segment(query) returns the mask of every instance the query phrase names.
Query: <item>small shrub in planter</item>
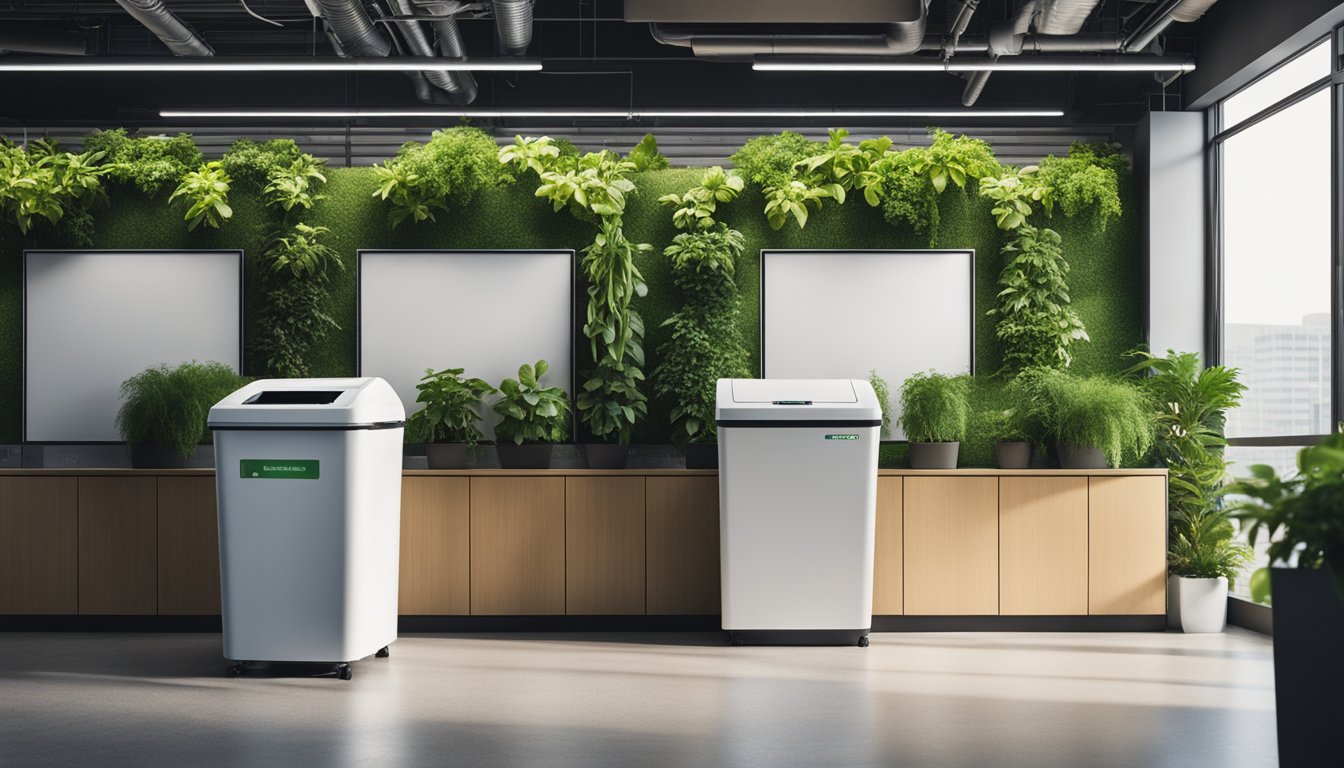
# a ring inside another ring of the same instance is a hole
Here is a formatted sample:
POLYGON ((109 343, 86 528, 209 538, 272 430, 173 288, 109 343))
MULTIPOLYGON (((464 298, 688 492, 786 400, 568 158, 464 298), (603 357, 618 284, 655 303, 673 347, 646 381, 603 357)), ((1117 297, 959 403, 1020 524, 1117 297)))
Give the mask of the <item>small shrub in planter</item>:
POLYGON ((116 418, 116 424, 123 438, 132 449, 132 465, 138 468, 162 468, 183 467, 197 445, 212 442, 207 422, 210 407, 249 381, 224 363, 191 361, 171 368, 163 365, 147 369, 123 382, 120 390, 123 402, 116 418))
POLYGON ((1128 381, 1101 376, 1079 377, 1058 371, 1037 369, 1018 375, 1032 400, 1033 413, 1056 443, 1062 467, 1068 469, 1100 469, 1118 467, 1128 460, 1143 457, 1152 445, 1155 419, 1154 410, 1144 391, 1128 381))
POLYGON ((1030 467, 1032 455, 1032 446, 1029 431, 1021 411, 1016 408, 1010 408, 1003 410, 993 411, 985 415, 982 421, 989 429, 995 440, 996 458, 997 466, 1001 469, 1026 469, 1030 467))
POLYGON ((464 368, 438 370, 426 369, 425 374, 417 385, 417 402, 424 405, 406 421, 406 438, 408 442, 425 443, 429 468, 464 468, 467 455, 475 452, 483 435, 478 426, 481 418, 479 408, 483 398, 496 392, 495 388, 479 378, 463 378, 464 368))
POLYGON ((1344 744, 1339 737, 1339 725, 1344 722, 1344 579, 1344 445, 1344 434, 1337 433, 1298 453, 1298 475, 1281 479, 1269 465, 1251 465, 1251 476, 1228 485, 1226 493, 1235 497, 1229 510, 1243 525, 1252 548, 1262 533, 1270 538, 1269 561, 1280 567, 1259 570, 1251 578, 1252 598, 1264 602, 1271 588, 1274 608, 1274 665, 1279 764, 1285 768, 1344 764, 1344 744))
POLYGON ((505 379, 499 386, 500 399, 492 408, 502 419, 495 429, 501 465, 507 468, 549 468, 553 445, 567 439, 570 431, 571 410, 565 391, 558 387, 542 387, 541 380, 550 367, 545 360, 538 360, 535 366, 525 364, 519 367, 517 379, 505 379))
POLYGON ((913 469, 952 469, 956 467, 960 441, 965 438, 969 418, 968 381, 966 376, 951 377, 931 371, 926 373, 917 373, 906 379, 901 386, 900 399, 902 410, 900 421, 910 443, 910 461, 913 469))

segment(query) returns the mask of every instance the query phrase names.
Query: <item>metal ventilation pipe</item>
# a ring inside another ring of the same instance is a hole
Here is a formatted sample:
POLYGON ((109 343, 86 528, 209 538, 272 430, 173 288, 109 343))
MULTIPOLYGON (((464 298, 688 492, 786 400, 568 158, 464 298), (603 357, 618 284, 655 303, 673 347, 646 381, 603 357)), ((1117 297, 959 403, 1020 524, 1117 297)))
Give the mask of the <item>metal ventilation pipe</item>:
POLYGON ((1144 49, 1174 22, 1191 22, 1199 19, 1217 0, 1171 0, 1161 7, 1137 30, 1124 41, 1122 50, 1126 52, 1136 52, 1144 49))
POLYGON ((885 34, 862 35, 704 34, 668 28, 657 23, 650 23, 651 36, 661 44, 691 48, 695 56, 714 57, 750 58, 757 55, 825 55, 846 56, 863 55, 884 56, 908 54, 919 50, 924 40, 927 22, 927 11, 930 0, 922 0, 919 17, 913 20, 887 23, 885 34))
POLYGON ((175 56, 214 56, 214 49, 190 27, 165 6, 162 0, 115 0, 124 10, 163 42, 175 56))
MULTIPOLYGON (((473 76, 467 72, 426 71, 419 74, 429 83, 448 94, 448 102, 456 104, 468 104, 476 98, 477 84, 473 76)), ((397 25, 411 53, 417 56, 429 57, 435 55, 434 48, 419 21, 398 21, 397 25)), ((465 52, 455 20, 450 15, 435 21, 436 29, 439 33, 441 48, 447 40, 448 49, 457 51, 451 58, 465 58, 465 52)), ((416 8, 412 0, 397 0, 395 4, 397 11, 403 16, 414 16, 416 8)))
POLYGON ((521 56, 525 54, 530 44, 533 32, 533 0, 492 0, 497 33, 501 51, 506 55, 521 56))
POLYGON ((330 30, 339 42, 341 50, 347 55, 373 57, 387 57, 391 51, 390 41, 373 23, 360 0, 312 0, 330 30))

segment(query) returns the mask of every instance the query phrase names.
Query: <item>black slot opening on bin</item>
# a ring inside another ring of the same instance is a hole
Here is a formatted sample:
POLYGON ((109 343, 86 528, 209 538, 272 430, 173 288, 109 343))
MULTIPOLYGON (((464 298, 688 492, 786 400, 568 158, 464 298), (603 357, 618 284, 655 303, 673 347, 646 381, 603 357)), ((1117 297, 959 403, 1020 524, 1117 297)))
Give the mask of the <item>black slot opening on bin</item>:
POLYGON ((278 391, 263 391, 245 400, 243 404, 274 405, 324 405, 333 403, 343 392, 339 390, 325 391, 299 390, 280 390, 278 391))

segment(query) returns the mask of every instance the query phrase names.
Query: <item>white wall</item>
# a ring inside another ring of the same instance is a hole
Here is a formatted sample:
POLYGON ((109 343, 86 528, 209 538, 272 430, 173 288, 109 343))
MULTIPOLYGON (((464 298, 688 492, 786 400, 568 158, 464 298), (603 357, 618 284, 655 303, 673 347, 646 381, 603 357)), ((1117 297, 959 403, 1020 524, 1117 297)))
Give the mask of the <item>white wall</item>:
POLYGON ((1161 354, 1168 349, 1196 352, 1205 357, 1207 227, 1205 197, 1205 116, 1203 112, 1153 112, 1139 125, 1136 170, 1146 201, 1144 240, 1148 268, 1147 287, 1148 343, 1154 353, 1161 354))

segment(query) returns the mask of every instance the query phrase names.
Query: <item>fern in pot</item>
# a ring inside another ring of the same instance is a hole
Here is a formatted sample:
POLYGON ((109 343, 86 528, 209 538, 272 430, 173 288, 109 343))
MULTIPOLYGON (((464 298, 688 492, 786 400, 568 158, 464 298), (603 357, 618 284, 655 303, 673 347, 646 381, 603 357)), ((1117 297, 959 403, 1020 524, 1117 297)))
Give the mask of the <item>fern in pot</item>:
POLYGON ((930 371, 915 374, 905 380, 900 389, 901 414, 899 420, 910 443, 910 462, 913 469, 956 469, 960 443, 965 437, 969 418, 968 381, 966 376, 951 377, 930 371))
POLYGON ((406 438, 408 442, 425 444, 428 467, 432 469, 464 468, 468 454, 474 454, 483 435, 478 425, 481 419, 479 408, 483 398, 496 392, 495 388, 479 378, 464 378, 464 368, 438 370, 426 369, 425 374, 417 385, 417 401, 424 406, 409 418, 406 425, 406 438))
POLYGON ((550 367, 545 360, 538 360, 535 366, 525 364, 519 367, 517 379, 505 379, 499 386, 500 399, 493 406, 493 410, 501 418, 495 429, 500 463, 505 469, 549 469, 554 445, 569 438, 572 412, 566 393, 560 387, 546 387, 540 382, 550 367))
POLYGON ((1001 469, 1027 469, 1031 466, 1032 450, 1031 436, 1023 411, 1016 407, 1011 407, 1006 409, 993 411, 987 414, 984 420, 995 440, 995 451, 997 466, 1001 469))
POLYGON ((224 363, 191 361, 174 367, 162 365, 147 369, 123 382, 120 390, 123 403, 116 417, 116 424, 123 438, 131 448, 132 466, 138 468, 179 468, 188 466, 190 457, 198 445, 212 442, 207 422, 210 407, 249 381, 224 363))
POLYGON ((1036 370, 1021 374, 1031 382, 1026 386, 1032 394, 1037 415, 1056 444, 1061 467, 1067 469, 1103 469, 1117 467, 1129 460, 1136 460, 1145 455, 1153 444, 1156 416, 1149 399, 1143 390, 1128 381, 1101 376, 1079 377, 1055 370, 1036 370))

